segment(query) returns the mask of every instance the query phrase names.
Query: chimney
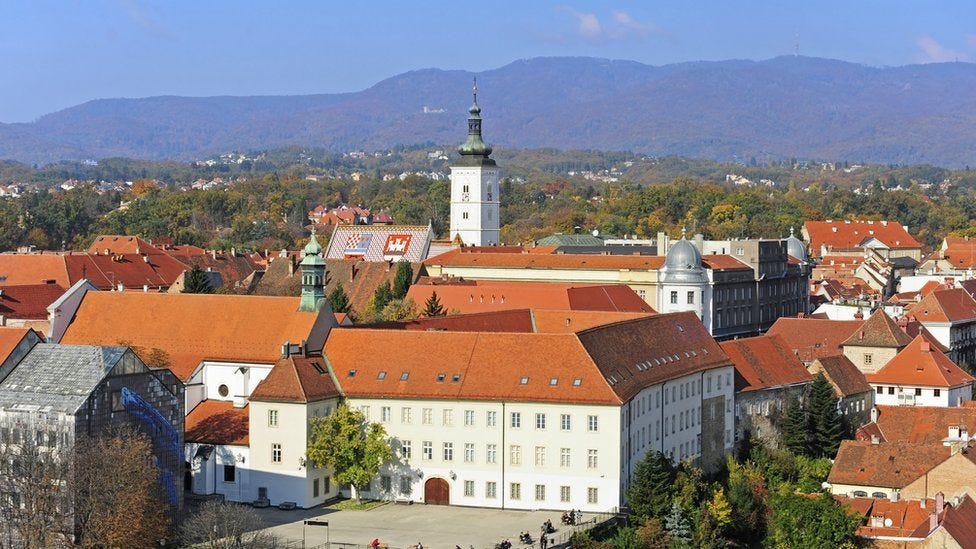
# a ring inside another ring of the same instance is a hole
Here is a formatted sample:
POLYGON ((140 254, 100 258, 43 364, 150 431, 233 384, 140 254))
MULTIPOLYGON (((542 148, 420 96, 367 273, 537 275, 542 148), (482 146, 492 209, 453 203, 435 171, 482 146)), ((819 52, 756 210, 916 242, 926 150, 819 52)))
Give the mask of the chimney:
POLYGON ((212 252, 211 253, 212 259, 216 260, 217 258, 217 250, 215 249, 210 251, 212 252))
POLYGON ((124 291, 125 288, 123 283, 118 283, 117 287, 117 291, 121 292, 124 291))
POLYGON ((657 232, 657 255, 666 255, 668 248, 668 236, 662 231, 657 232))
POLYGON ((872 434, 871 437, 871 443, 875 445, 881 444, 880 443, 880 438, 877 436, 879 435, 872 434))
POLYGON ((873 406, 871 409, 870 414, 870 421, 875 424, 878 420, 879 415, 879 411, 877 407, 873 406))
MULTIPOLYGON (((864 316, 863 312, 859 309, 854 315, 854 319, 857 320, 863 320, 864 316)), ((863 339, 863 334, 862 337, 863 339)))
POLYGON ((940 491, 936 494, 935 499, 935 512, 937 515, 942 513, 944 509, 945 501, 944 497, 944 493, 940 491))
POLYGON ((147 255, 143 255, 142 257, 144 262, 148 264, 150 263, 149 256, 147 255))
POLYGON ((284 358, 288 358, 288 357, 290 353, 290 342, 287 341, 282 344, 281 351, 281 357, 284 358))
POLYGON ((294 257, 290 257, 289 260, 289 276, 295 275, 294 274, 296 267, 296 261, 294 257))
POLYGON ((928 524, 929 528, 929 533, 933 532, 938 526, 938 513, 933 513, 929 515, 929 520, 928 524))
POLYGON ((148 293, 149 288, 148 284, 144 284, 143 287, 143 289, 144 293, 148 293))

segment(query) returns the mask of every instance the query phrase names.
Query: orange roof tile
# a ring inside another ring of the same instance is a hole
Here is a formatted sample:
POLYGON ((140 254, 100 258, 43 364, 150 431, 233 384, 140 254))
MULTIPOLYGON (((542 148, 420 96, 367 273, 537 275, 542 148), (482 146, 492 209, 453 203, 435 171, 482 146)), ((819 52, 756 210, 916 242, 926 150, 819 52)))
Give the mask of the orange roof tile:
POLYGON ((855 346, 889 348, 903 348, 911 342, 912 338, 896 324, 896 322, 883 311, 879 309, 866 320, 851 336, 841 343, 841 346, 855 346))
POLYGON ((856 535, 861 538, 870 539, 886 538, 925 537, 928 533, 929 516, 932 512, 936 504, 934 499, 916 500, 900 500, 894 501, 882 498, 852 498, 834 495, 834 499, 839 503, 858 515, 864 517, 864 522, 857 528, 856 535))
POLYGON ((862 441, 845 440, 842 441, 827 480, 833 484, 893 488, 903 488, 951 456, 951 448, 940 444, 928 444, 901 442, 889 442, 876 444, 862 441))
POLYGON ((721 342, 721 348, 734 363, 736 374, 736 390, 740 392, 752 391, 797 384, 807 382, 811 379, 811 375, 781 337, 776 335, 766 335, 721 342))
POLYGON ((865 374, 869 383, 951 388, 973 383, 974 378, 959 367, 941 351, 934 347, 922 336, 917 336, 914 340, 879 370, 872 374, 865 374))
POLYGON ((52 253, 32 253, 30 254, 0 254, 0 283, 10 285, 40 284, 50 280, 59 285, 66 288, 71 286, 63 255, 52 253))
POLYGON ((0 315, 9 319, 26 320, 46 320, 48 316, 47 307, 63 295, 66 289, 56 284, 33 284, 31 285, 0 285, 0 315))
POLYGON ((656 270, 662 266, 665 258, 661 256, 612 256, 577 254, 502 253, 464 253, 456 249, 425 260, 426 264, 457 267, 464 266, 475 266, 513 268, 552 269, 605 269, 656 270))
POLYGON ((101 254, 105 255, 118 254, 159 254, 163 252, 160 249, 151 243, 137 236, 113 235, 100 235, 94 240, 87 251, 88 254, 97 255, 101 254))
POLYGON ((29 328, 19 328, 0 326, 0 365, 4 362, 24 339, 32 330, 29 328))
POLYGON ((726 270, 753 270, 750 266, 730 255, 712 254, 702 256, 703 265, 708 269, 721 271, 726 270))
POLYGON ((894 442, 899 441, 918 443, 939 443, 948 436, 948 430, 951 425, 965 428, 971 433, 976 434, 976 408, 970 407, 889 406, 885 405, 877 405, 878 415, 877 420, 858 429, 855 436, 858 440, 871 441, 871 434, 877 434, 882 441, 894 442))
POLYGON ((601 325, 648 316, 652 313, 641 313, 602 311, 545 310, 514 309, 507 310, 434 317, 423 317, 411 320, 395 322, 383 322, 356 326, 364 328, 482 332, 543 333, 572 333, 601 325))
POLYGON ((260 382, 249 397, 250 401, 265 401, 307 403, 325 399, 338 397, 339 393, 322 357, 291 356, 277 362, 267 377, 260 382))
POLYGON ((859 320, 845 321, 810 318, 781 317, 777 319, 767 332, 767 335, 780 335, 789 347, 802 361, 807 362, 820 357, 842 354, 841 343, 853 334, 863 323, 859 320))
POLYGON ((187 379, 204 359, 273 364, 280 358, 281 346, 286 341, 297 343, 308 338, 319 313, 298 311, 299 298, 281 297, 242 296, 221 294, 185 294, 89 291, 85 296, 60 343, 104 345, 126 344, 147 350, 159 349, 168 355, 171 370, 182 380, 187 379))
POLYGON ((864 374, 844 355, 817 358, 815 363, 820 365, 819 371, 823 372, 828 381, 833 385, 838 396, 845 397, 872 391, 867 381, 864 374))
POLYGON ((908 312, 920 322, 956 322, 976 319, 976 301, 964 288, 953 288, 933 291, 917 303, 908 307, 908 312))
POLYGON ((976 549, 976 502, 967 493, 957 505, 947 508, 942 522, 942 526, 945 530, 959 545, 960 549, 976 549))
POLYGON ((888 221, 806 221, 804 227, 809 237, 811 252, 816 255, 820 254, 821 246, 826 245, 828 249, 841 250, 850 250, 858 248, 866 241, 872 238, 879 240, 891 249, 921 248, 921 244, 898 222, 888 221))
POLYGON ((185 435, 186 442, 191 442, 224 445, 241 445, 245 446, 249 444, 249 407, 235 408, 232 401, 207 400, 200 403, 186 416, 185 435))
POLYGON ((654 313, 603 311, 579 311, 538 309, 531 311, 536 333, 570 333, 622 321, 644 318, 654 313))
POLYGON ((629 287, 623 284, 588 285, 548 282, 484 281, 473 281, 463 284, 417 284, 410 287, 406 295, 421 307, 435 292, 445 311, 457 310, 462 313, 467 313, 511 309, 559 309, 605 311, 653 312, 652 308, 629 287))

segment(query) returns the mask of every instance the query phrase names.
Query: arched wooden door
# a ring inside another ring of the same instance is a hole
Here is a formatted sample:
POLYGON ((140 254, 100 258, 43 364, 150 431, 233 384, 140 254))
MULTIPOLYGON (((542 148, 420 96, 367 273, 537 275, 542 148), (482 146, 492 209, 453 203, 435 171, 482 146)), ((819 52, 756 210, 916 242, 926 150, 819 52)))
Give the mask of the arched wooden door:
POLYGON ((424 492, 425 496, 424 500, 426 504, 439 505, 449 505, 450 501, 449 490, 449 485, 447 481, 441 478, 430 478, 425 483, 425 488, 424 492))

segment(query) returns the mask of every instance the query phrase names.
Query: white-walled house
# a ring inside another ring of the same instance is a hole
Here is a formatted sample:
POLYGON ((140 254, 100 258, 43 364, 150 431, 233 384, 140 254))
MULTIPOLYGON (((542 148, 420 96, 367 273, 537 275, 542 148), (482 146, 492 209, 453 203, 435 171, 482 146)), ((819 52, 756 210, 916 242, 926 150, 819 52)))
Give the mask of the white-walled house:
POLYGON ((906 315, 913 317, 943 345, 949 349, 949 356, 955 363, 967 366, 976 365, 976 301, 963 287, 938 289, 930 293, 907 309, 906 315))
POLYGON ((879 405, 941 406, 957 406, 964 402, 972 399, 972 389, 974 378, 960 368, 921 334, 876 372, 865 375, 874 392, 874 404, 879 405))

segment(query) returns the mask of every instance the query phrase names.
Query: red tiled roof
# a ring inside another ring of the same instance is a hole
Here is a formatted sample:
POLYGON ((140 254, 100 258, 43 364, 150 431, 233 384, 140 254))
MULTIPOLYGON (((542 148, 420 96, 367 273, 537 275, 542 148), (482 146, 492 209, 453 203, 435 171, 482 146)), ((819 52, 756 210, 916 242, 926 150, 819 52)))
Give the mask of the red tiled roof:
POLYGON ((569 254, 509 253, 475 253, 465 252, 455 249, 425 260, 426 264, 454 267, 471 266, 544 269, 611 269, 656 270, 664 264, 664 256, 637 256, 569 254))
POLYGON ((862 441, 846 440, 842 441, 827 479, 829 483, 858 486, 896 488, 903 488, 950 457, 951 448, 940 444, 928 444, 901 442, 889 442, 876 444, 862 441))
POLYGON ((170 363, 169 367, 182 381, 187 379, 204 359, 271 364, 280 359, 281 345, 286 342, 298 343, 308 339, 319 313, 298 311, 299 298, 246 296, 222 294, 186 294, 90 291, 85 296, 60 343, 100 345, 116 345, 123 343, 146 350, 158 349, 166 354, 170 363))
POLYGON ((810 381, 811 375, 781 337, 776 335, 766 335, 721 342, 721 348, 733 362, 736 372, 736 391, 742 392, 759 390, 796 384, 810 381))
POLYGON ((869 383, 950 388, 972 383, 974 378, 960 368, 942 352, 933 346, 922 336, 918 336, 878 371, 872 374, 865 374, 869 383))
POLYGON ((29 328, 20 328, 0 326, 0 364, 2 364, 32 330, 29 328))
POLYGON ((826 378, 831 382, 839 396, 845 397, 872 391, 871 388, 862 372, 843 354, 833 356, 817 358, 814 364, 819 364, 826 378))
POLYGON ((47 320, 47 307, 63 295, 66 289, 56 284, 33 284, 31 285, 0 285, 0 315, 9 319, 26 320, 47 320))
POLYGON ((277 362, 267 377, 260 382, 248 398, 253 401, 267 401, 305 403, 338 397, 339 393, 322 357, 291 356, 277 362))
POLYGON ((925 283, 917 292, 924 297, 938 289, 946 289, 945 285, 933 280, 925 283))
POLYGON ((884 311, 879 309, 866 320, 859 329, 840 345, 845 346, 856 346, 890 348, 903 348, 911 342, 912 338, 895 323, 884 311))
POLYGON ((826 245, 828 249, 843 250, 851 250, 859 247, 867 240, 873 238, 879 240, 889 248, 893 249, 920 248, 921 244, 898 222, 888 221, 806 221, 804 227, 809 237, 811 251, 819 256, 822 245, 826 245))
POLYGON ((804 318, 782 317, 775 321, 768 331, 766 335, 777 335, 782 337, 790 349, 805 363, 821 357, 842 354, 841 343, 853 334, 864 322, 859 320, 845 321, 814 318, 804 318))
POLYGON ((185 435, 186 442, 191 442, 224 445, 240 445, 245 446, 249 444, 249 405, 242 408, 235 408, 231 401, 207 400, 200 403, 186 416, 185 435))
POLYGON ((101 235, 96 238, 87 251, 88 254, 97 255, 128 254, 159 254, 163 252, 158 247, 147 241, 137 236, 111 235, 101 235))
POLYGON ((132 254, 104 255, 71 254, 63 256, 69 278, 72 284, 84 278, 100 289, 117 289, 120 284, 126 289, 141 290, 147 285, 150 289, 169 288, 187 268, 182 262, 164 254, 146 255, 132 254))
POLYGON ((712 254, 702 255, 702 261, 705 268, 718 271, 731 270, 752 270, 750 266, 730 255, 712 254))
POLYGON ((956 269, 964 270, 976 267, 976 239, 950 238, 946 237, 947 248, 941 252, 941 257, 952 265, 956 269))
POLYGON ((917 443, 939 443, 948 436, 949 426, 965 427, 971 434, 976 434, 976 408, 970 407, 889 406, 885 405, 877 405, 878 415, 877 420, 858 429, 855 436, 859 440, 870 441, 872 434, 878 435, 880 440, 890 442, 903 441, 917 443))
POLYGON ((976 319, 976 301, 964 288, 953 288, 933 291, 917 303, 909 307, 907 311, 921 322, 956 322, 976 319))
POLYGON ((31 253, 29 254, 0 254, 0 283, 10 285, 23 285, 44 283, 50 280, 63 287, 70 287, 72 283, 69 278, 63 255, 54 253, 31 253))
POLYGON ((936 505, 935 500, 930 498, 923 501, 915 500, 902 500, 894 501, 882 498, 853 498, 835 495, 834 499, 839 503, 858 515, 864 517, 864 522, 858 528, 856 534, 859 538, 872 539, 891 537, 903 538, 908 537, 924 537, 928 535, 929 517, 936 505))
POLYGON ((976 502, 967 493, 958 505, 951 507, 946 510, 942 525, 946 532, 951 535, 952 539, 956 541, 961 549, 976 549, 976 502))
POLYGON ((570 333, 626 320, 645 318, 654 313, 603 311, 570 311, 539 309, 531 311, 536 333, 570 333))
POLYGON ((629 287, 624 284, 589 285, 549 282, 483 281, 472 281, 466 284, 428 285, 419 284, 411 286, 407 294, 421 308, 435 291, 445 311, 457 310, 462 313, 467 313, 511 309, 554 309, 639 312, 655 312, 652 308, 629 287))

